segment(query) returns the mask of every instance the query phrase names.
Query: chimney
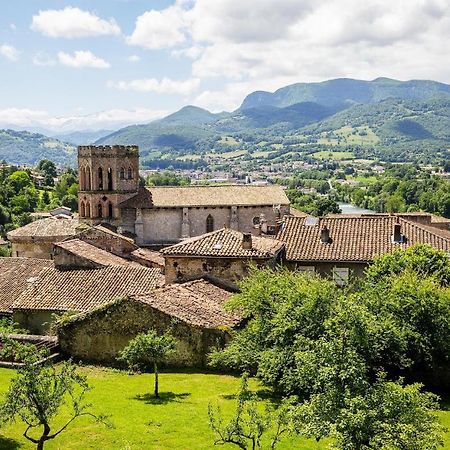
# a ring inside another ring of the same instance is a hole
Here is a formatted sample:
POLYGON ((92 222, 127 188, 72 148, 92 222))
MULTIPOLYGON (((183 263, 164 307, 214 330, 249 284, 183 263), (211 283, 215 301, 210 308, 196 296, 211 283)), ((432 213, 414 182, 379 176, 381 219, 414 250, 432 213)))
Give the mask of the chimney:
POLYGON ((251 233, 243 233, 242 242, 242 248, 245 249, 252 249, 252 237, 251 233))
POLYGON ((392 241, 395 243, 402 243, 403 241, 403 237, 401 231, 401 225, 398 221, 398 218, 397 221, 394 225, 393 230, 392 241))
POLYGON ((322 243, 326 244, 330 243, 330 234, 329 230, 325 225, 321 230, 320 235, 320 239, 322 243))

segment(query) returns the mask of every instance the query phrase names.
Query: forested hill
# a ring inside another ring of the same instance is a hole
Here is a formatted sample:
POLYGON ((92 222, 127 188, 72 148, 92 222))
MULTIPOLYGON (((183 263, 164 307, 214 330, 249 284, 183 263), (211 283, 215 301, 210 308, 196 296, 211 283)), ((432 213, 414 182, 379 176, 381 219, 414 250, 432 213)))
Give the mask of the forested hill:
MULTIPOLYGON (((163 167, 170 165, 170 161, 192 161, 202 155, 231 151, 260 152, 283 154, 301 153, 307 155, 325 150, 330 151, 334 149, 351 152, 356 156, 370 157, 375 156, 390 161, 419 161, 428 162, 445 157, 450 147, 450 85, 427 80, 400 81, 384 78, 378 78, 372 81, 338 79, 315 83, 299 83, 284 87, 272 93, 259 91, 249 94, 237 111, 215 114, 195 106, 187 106, 165 118, 142 125, 129 126, 97 139, 96 144, 134 144, 140 146, 143 164, 165 160, 163 167)), ((16 164, 34 164, 45 157, 60 164, 75 163, 74 147, 57 139, 31 133, 2 130, 0 134, 0 158, 16 164)), ((76 143, 84 142, 89 137, 75 133, 69 139, 76 143)))
POLYGON ((375 155, 391 161, 433 159, 435 154, 441 156, 450 145, 449 125, 450 119, 450 85, 431 81, 400 81, 382 78, 371 81, 339 79, 316 83, 300 83, 282 88, 273 93, 265 92, 255 92, 247 96, 238 110, 230 113, 213 114, 203 109, 189 106, 163 119, 144 125, 127 127, 99 140, 98 144, 136 144, 140 146, 143 156, 151 159, 156 154, 175 159, 181 155, 204 154, 211 151, 225 152, 227 145, 236 150, 240 147, 248 151, 271 150, 275 149, 279 152, 311 152, 332 149, 339 146, 346 150, 355 151, 366 156, 375 155))
POLYGON ((76 150, 75 146, 41 134, 24 131, 17 131, 6 129, 0 129, 0 160, 4 160, 11 164, 34 166, 42 159, 48 159, 54 162, 58 165, 74 165, 76 160, 76 150))
POLYGON ((378 78, 372 81, 367 81, 344 78, 315 83, 298 83, 281 88, 273 93, 262 91, 253 92, 245 98, 240 108, 245 109, 266 106, 284 107, 303 102, 314 102, 325 106, 329 106, 374 103, 391 98, 407 100, 426 100, 434 98, 450 97, 450 85, 431 81, 416 80, 408 81, 400 81, 387 78, 378 78))

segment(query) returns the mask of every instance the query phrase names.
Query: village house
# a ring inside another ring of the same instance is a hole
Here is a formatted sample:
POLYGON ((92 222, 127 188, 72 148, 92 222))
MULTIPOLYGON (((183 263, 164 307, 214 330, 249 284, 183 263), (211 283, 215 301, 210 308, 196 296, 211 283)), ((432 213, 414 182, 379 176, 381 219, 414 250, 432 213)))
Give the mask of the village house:
POLYGON ((7 237, 12 246, 12 256, 17 257, 23 257, 43 259, 52 259, 53 255, 53 244, 64 240, 77 234, 77 228, 79 225, 78 219, 63 215, 59 215, 35 221, 7 233, 7 237))
POLYGON ((115 364, 119 352, 138 334, 152 329, 161 334, 169 331, 177 340, 177 348, 175 354, 169 359, 169 365, 185 367, 202 367, 206 365, 206 356, 214 348, 222 348, 230 338, 229 332, 241 322, 240 317, 223 312, 223 303, 230 297, 231 293, 205 280, 201 279, 192 282, 160 288, 145 294, 119 298, 100 307, 72 317, 65 321, 58 329, 59 342, 62 352, 69 357, 100 363, 115 364))
POLYGON ((80 221, 91 225, 106 222, 115 226, 119 232, 133 237, 140 246, 161 246, 176 243, 183 239, 213 231, 226 226, 239 231, 253 232, 262 214, 269 224, 277 221, 290 211, 289 201, 281 186, 252 186, 238 185, 216 186, 158 187, 139 187, 139 155, 137 146, 79 146, 78 151, 78 163, 80 186, 78 196, 80 221))
POLYGON ((78 269, 68 270, 64 265, 60 267, 48 267, 42 270, 36 278, 29 280, 27 288, 16 298, 11 307, 13 314, 13 320, 33 334, 45 334, 54 320, 54 316, 69 313, 87 312, 116 298, 146 293, 164 284, 159 270, 140 266, 125 265, 112 265, 97 269, 78 269))
POLYGON ((43 270, 54 267, 53 261, 46 259, 7 257, 0 257, 0 316, 11 317, 12 313, 12 306, 14 302, 28 287, 30 283, 37 279, 37 278, 43 270))
POLYGON ((335 215, 323 218, 303 217, 287 217, 277 237, 281 241, 285 243, 285 264, 289 267, 305 271, 318 273, 325 276, 332 277, 339 286, 347 283, 351 275, 362 276, 365 268, 378 256, 391 252, 397 249, 404 249, 416 244, 428 244, 439 250, 450 252, 450 232, 422 223, 429 220, 425 218, 418 220, 405 219, 402 215, 373 214, 356 216, 344 215, 335 215))
POLYGON ((225 283, 231 286, 235 286, 237 281, 248 275, 248 268, 250 263, 260 266, 273 267, 283 259, 284 243, 271 237, 255 236, 249 233, 244 233, 227 228, 222 229, 188 239, 169 247, 164 248, 161 252, 165 259, 165 279, 167 284, 186 281, 206 276, 211 279, 225 283))

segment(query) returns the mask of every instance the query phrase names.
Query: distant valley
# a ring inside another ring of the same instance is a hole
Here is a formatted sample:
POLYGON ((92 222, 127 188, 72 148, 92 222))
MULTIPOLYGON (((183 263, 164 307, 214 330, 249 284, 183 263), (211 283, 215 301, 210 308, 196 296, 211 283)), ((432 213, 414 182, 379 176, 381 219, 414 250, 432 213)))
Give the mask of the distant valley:
POLYGON ((61 135, 56 139, 34 134, 0 131, 0 158, 16 163, 33 163, 45 156, 61 164, 72 164, 74 160, 73 147, 78 144, 90 143, 103 144, 136 144, 140 146, 143 166, 162 167, 204 164, 211 156, 228 160, 237 158, 278 161, 307 159, 323 152, 344 152, 360 158, 376 158, 389 161, 406 161, 429 162, 447 157, 450 144, 450 85, 431 81, 400 81, 384 78, 379 78, 372 81, 338 79, 317 83, 300 83, 284 87, 272 93, 259 91, 249 94, 236 111, 216 114, 194 106, 187 106, 165 118, 142 125, 128 126, 117 131, 79 132, 61 135))

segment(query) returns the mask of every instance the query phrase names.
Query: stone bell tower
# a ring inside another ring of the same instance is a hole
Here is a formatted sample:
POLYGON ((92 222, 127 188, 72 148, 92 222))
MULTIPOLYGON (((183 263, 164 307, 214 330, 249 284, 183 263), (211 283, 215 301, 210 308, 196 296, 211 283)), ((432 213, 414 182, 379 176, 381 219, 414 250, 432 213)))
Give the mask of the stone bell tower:
POLYGON ((106 146, 78 146, 78 169, 79 177, 78 208, 80 221, 92 225, 104 222, 108 222, 116 226, 120 226, 121 222, 119 203, 137 194, 139 187, 139 151, 138 146, 126 146, 122 145, 106 146))

